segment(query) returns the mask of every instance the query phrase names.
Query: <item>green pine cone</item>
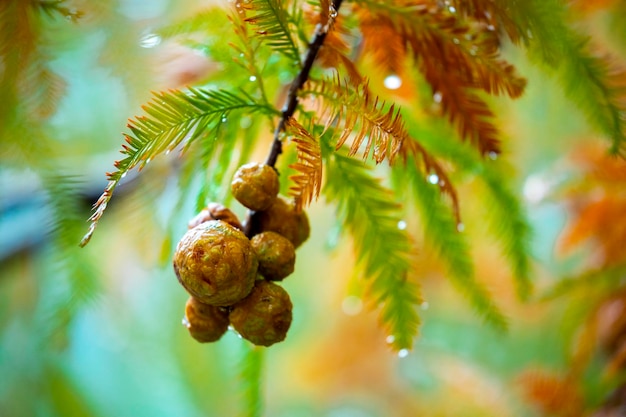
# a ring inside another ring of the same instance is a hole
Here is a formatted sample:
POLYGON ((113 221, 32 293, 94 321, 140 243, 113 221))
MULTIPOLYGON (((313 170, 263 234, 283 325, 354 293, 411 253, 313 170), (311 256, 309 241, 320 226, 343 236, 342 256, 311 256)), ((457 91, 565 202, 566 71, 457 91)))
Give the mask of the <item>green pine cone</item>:
POLYGON ((295 248, 291 241, 276 232, 267 231, 256 235, 250 240, 259 262, 259 272, 265 279, 277 281, 283 279, 293 273, 295 266, 296 253, 295 248))
POLYGON ((257 275, 258 261, 249 239, 238 229, 220 220, 209 220, 187 231, 178 244, 174 255, 173 264, 174 270, 179 281, 188 292, 202 303, 217 306, 229 306, 241 300, 250 293, 257 275))
POLYGON ((256 345, 268 346, 284 340, 292 322, 292 304, 288 293, 278 285, 266 280, 257 280, 253 289, 249 296, 233 306, 229 318, 231 323, 234 328, 242 337, 256 345))
POLYGON ((204 343, 213 342, 219 340, 228 329, 229 321, 228 317, 229 313, 227 308, 208 305, 202 303, 193 297, 189 297, 185 307, 185 316, 184 323, 192 337, 199 342, 204 343))

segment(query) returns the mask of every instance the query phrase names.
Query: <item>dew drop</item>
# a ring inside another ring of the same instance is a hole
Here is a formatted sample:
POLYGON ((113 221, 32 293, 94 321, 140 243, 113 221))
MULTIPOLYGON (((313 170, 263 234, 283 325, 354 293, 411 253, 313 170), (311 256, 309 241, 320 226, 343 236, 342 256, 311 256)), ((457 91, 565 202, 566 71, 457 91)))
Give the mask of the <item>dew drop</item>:
POLYGON ((227 118, 224 114, 224 116, 222 116, 221 121, 223 123, 227 122, 227 118))
POLYGON ((439 179, 438 175, 433 173, 428 176, 427 179, 429 183, 435 185, 433 184, 438 184, 439 180, 439 179))
POLYGON ((329 14, 330 18, 334 19, 338 16, 338 12, 335 7, 330 6, 329 14))
POLYGON ((448 8, 451 13, 455 13, 456 12, 456 8, 452 6, 451 6, 448 8))
POLYGON ((490 24, 490 25, 487 26, 487 29, 490 31, 495 31, 495 26, 490 24))
POLYGON ((488 157, 492 160, 496 160, 498 156, 497 152, 493 151, 491 151, 488 153, 488 157))
POLYGON ((191 326, 191 325, 186 316, 184 316, 182 320, 182 325, 189 329, 191 326))
POLYGON ((384 80, 384 85, 387 89, 394 90, 395 90, 401 87, 402 83, 402 79, 393 73, 392 75, 387 76, 384 80))
POLYGON ((458 45, 459 43, 460 45, 460 40, 457 38, 453 38, 453 43, 458 45))
POLYGON ((409 350, 407 349, 400 349, 397 354, 399 358, 406 358, 409 354, 409 350))
POLYGON ((423 301, 420 305, 420 308, 423 310, 428 310, 429 308, 429 303, 427 301, 423 301))
POLYGON ((433 96, 433 100, 437 103, 441 103, 442 99, 442 94, 439 92, 435 92, 433 96))
POLYGON ((460 221, 457 225, 457 231, 459 232, 463 232, 465 229, 465 225, 461 222, 460 221))
POLYGON ((152 48, 158 46, 161 42, 161 38, 158 34, 150 33, 145 35, 140 39, 139 44, 141 47, 146 48, 152 48))
POLYGON ((253 82, 257 80, 257 77, 253 75, 252 74, 249 78, 249 81, 253 82))
POLYGON ((395 336, 393 335, 388 335, 385 340, 386 340, 386 343, 391 344, 395 341, 395 336))
POLYGON ((126 177, 127 173, 128 172, 124 172, 120 177, 122 179, 126 177))
POLYGON ((400 230, 405 230, 407 228, 407 224, 406 221, 402 220, 399 220, 397 224, 397 228, 400 230))
POLYGON ((539 203, 549 194, 550 190, 551 184, 539 175, 532 175, 525 180, 523 187, 523 194, 527 201, 531 203, 539 203))

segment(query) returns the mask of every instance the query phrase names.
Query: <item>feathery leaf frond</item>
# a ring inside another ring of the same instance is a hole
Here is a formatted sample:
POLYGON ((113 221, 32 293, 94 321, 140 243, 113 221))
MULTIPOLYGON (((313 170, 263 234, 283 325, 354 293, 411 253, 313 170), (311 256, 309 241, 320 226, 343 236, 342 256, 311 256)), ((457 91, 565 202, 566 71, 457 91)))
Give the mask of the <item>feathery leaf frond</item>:
POLYGON ((296 144, 297 154, 297 163, 288 166, 298 172, 290 177, 294 184, 290 189, 291 194, 294 198, 296 210, 300 211, 314 199, 318 198, 321 190, 322 178, 322 161, 320 144, 307 130, 294 119, 291 118, 286 121, 285 127, 287 135, 292 136, 292 141, 296 144))
POLYGON ((436 186, 429 182, 410 159, 404 168, 402 178, 409 182, 397 184, 397 187, 402 187, 398 191, 406 192, 407 187, 413 191, 414 200, 420 212, 427 240, 439 254, 448 267, 448 278, 461 292, 467 299, 476 312, 488 323, 498 330, 504 330, 508 327, 506 319, 485 287, 476 280, 473 262, 469 246, 464 236, 460 231, 457 223, 443 202, 436 186))
POLYGON ((548 289, 541 297, 544 300, 551 300, 578 291, 582 293, 587 293, 590 291, 603 292, 608 294, 625 285, 626 283, 626 264, 622 263, 614 266, 604 267, 587 271, 579 275, 564 277, 557 283, 548 289))
POLYGON ((422 144, 435 156, 446 160, 452 163, 457 171, 475 176, 481 181, 485 188, 489 214, 486 218, 495 237, 499 241, 502 252, 511 267, 515 281, 518 295, 522 299, 526 299, 532 290, 532 284, 530 280, 530 249, 531 229, 522 206, 511 189, 506 178, 497 167, 497 163, 489 159, 480 158, 473 149, 468 146, 460 146, 449 141, 435 125, 430 129, 423 126, 414 126, 413 134, 419 136, 422 144))
POLYGON ((165 39, 172 38, 181 35, 187 35, 201 31, 210 31, 215 27, 216 12, 222 13, 214 8, 210 8, 205 10, 197 11, 191 16, 173 24, 158 29, 154 32, 165 39))
POLYGON ((239 375, 241 383, 243 404, 245 407, 241 415, 248 417, 261 417, 263 409, 262 405, 263 403, 261 391, 262 383, 262 373, 264 361, 264 351, 262 347, 256 346, 252 346, 245 342, 243 347, 244 351, 240 366, 241 370, 239 375))
POLYGON ((292 22, 288 12, 284 7, 284 3, 279 0, 252 0, 248 2, 239 2, 235 5, 243 10, 257 12, 254 15, 245 19, 249 23, 257 27, 257 33, 262 36, 265 42, 276 51, 286 56, 291 62, 301 66, 300 50, 293 35, 292 22))
POLYGON ((451 0, 450 5, 454 8, 456 12, 475 20, 487 26, 487 28, 497 33, 502 31, 506 33, 514 44, 526 43, 529 39, 529 33, 526 29, 526 25, 522 22, 516 21, 511 14, 511 2, 507 0, 451 0))
POLYGON ((372 150, 374 160, 379 163, 386 159, 392 164, 403 143, 407 138, 407 133, 400 112, 394 105, 388 106, 376 97, 372 99, 366 83, 353 88, 346 82, 328 80, 309 84, 305 89, 307 94, 321 100, 320 118, 327 129, 335 122, 339 125, 333 131, 341 131, 336 143, 337 150, 350 139, 351 145, 349 151, 350 157, 362 152, 363 159, 367 159, 372 150))
POLYGON ((393 24, 387 16, 373 13, 368 9, 358 7, 359 25, 363 35, 363 50, 372 55, 373 62, 380 66, 387 72, 400 75, 402 71, 407 54, 405 47, 405 41, 402 35, 393 24))
POLYGON ((499 153, 498 132, 491 120, 494 116, 484 100, 471 91, 479 88, 492 95, 508 94, 512 98, 519 97, 525 89, 526 80, 517 76, 513 66, 499 58, 499 40, 496 33, 483 23, 471 26, 447 8, 439 8, 427 2, 420 2, 397 6, 372 0, 358 2, 366 7, 359 8, 361 14, 372 17, 361 20, 361 28, 365 40, 376 43, 382 27, 399 35, 404 42, 404 49, 411 52, 426 80, 431 86, 437 102, 441 103, 443 111, 457 127, 461 137, 477 145, 483 154, 499 153))
POLYGON ((524 23, 527 31, 533 35, 528 44, 529 54, 556 74, 568 98, 583 111, 591 125, 609 137, 612 142, 611 153, 626 155, 626 81, 626 68, 608 57, 601 57, 591 52, 589 39, 574 31, 566 22, 566 5, 557 0, 532 0, 525 2, 511 2, 512 16, 524 23))
POLYGON ((517 76, 512 65, 500 59, 499 42, 497 34, 485 25, 470 25, 446 7, 440 8, 427 1, 411 2, 407 5, 393 5, 375 0, 359 0, 357 4, 363 4, 368 10, 364 12, 375 17, 361 21, 364 39, 378 35, 381 25, 399 34, 405 43, 405 48, 411 52, 422 68, 426 66, 433 66, 444 72, 453 74, 463 87, 480 88, 490 94, 498 95, 506 94, 513 98, 519 97, 523 93, 526 83, 525 79, 517 76), (372 21, 376 24, 368 26, 372 21))
POLYGON ((58 15, 69 20, 76 20, 80 18, 83 14, 83 12, 75 8, 65 7, 66 0, 38 0, 33 3, 50 17, 55 17, 58 15))
POLYGON ((353 237, 357 256, 364 269, 364 274, 370 284, 370 295, 381 305, 380 318, 382 324, 393 338, 392 346, 397 350, 411 348, 414 337, 418 332, 419 318, 415 307, 422 302, 417 285, 408 278, 411 270, 412 243, 407 233, 398 227, 401 206, 394 202, 390 190, 383 187, 377 179, 371 176, 369 167, 360 161, 335 152, 328 156, 326 162, 327 176, 333 180, 326 183, 324 190, 329 200, 337 203, 339 213, 346 228, 353 237))
POLYGON ((75 245, 82 231, 83 222, 82 215, 76 203, 79 198, 81 181, 76 177, 55 172, 43 174, 42 179, 47 192, 47 204, 50 208, 50 215, 48 219, 51 227, 50 237, 54 248, 55 259, 54 266, 60 274, 56 285, 65 291, 56 291, 54 295, 42 301, 42 307, 47 323, 45 327, 49 332, 44 339, 65 339, 68 326, 79 311, 97 298, 100 290, 99 275, 89 257, 89 253, 81 250, 75 245))
POLYGON ((34 62, 22 73, 22 77, 19 81, 20 96, 23 97, 22 102, 25 107, 34 118, 45 119, 51 116, 55 113, 58 104, 65 93, 67 84, 63 78, 48 68, 44 66, 35 58, 34 62))
POLYGON ((154 157, 174 149, 185 139, 186 147, 218 123, 231 112, 245 109, 252 113, 258 111, 271 113, 277 110, 256 102, 249 96, 242 93, 238 95, 228 91, 197 89, 192 88, 187 91, 173 90, 168 92, 156 93, 154 99, 142 107, 148 116, 138 116, 128 124, 131 134, 124 134, 128 145, 123 145, 122 153, 127 156, 115 163, 116 171, 107 174, 109 182, 105 190, 94 206, 94 213, 90 218, 91 224, 90 229, 81 242, 81 246, 87 244, 115 189, 125 174, 136 166, 140 169, 154 157))
MULTIPOLYGON (((358 85, 365 81, 354 61, 348 56, 350 48, 343 36, 349 32, 345 26, 343 18, 338 17, 332 21, 332 25, 326 35, 324 42, 319 51, 315 63, 325 68, 333 68, 337 69, 343 66, 347 73, 349 81, 354 85, 358 85)), ((324 17, 317 15, 308 19, 313 23, 318 23, 323 26, 328 24, 328 21, 324 24, 324 17)))

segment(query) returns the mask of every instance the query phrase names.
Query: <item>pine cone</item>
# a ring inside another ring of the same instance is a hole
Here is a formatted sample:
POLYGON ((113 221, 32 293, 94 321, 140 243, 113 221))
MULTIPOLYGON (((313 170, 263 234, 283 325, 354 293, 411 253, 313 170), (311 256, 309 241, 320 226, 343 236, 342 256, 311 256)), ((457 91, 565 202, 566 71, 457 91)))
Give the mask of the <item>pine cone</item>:
POLYGON ((235 330, 244 338, 257 345, 268 346, 284 340, 291 324, 292 318, 292 305, 289 295, 282 287, 269 281, 258 280, 249 296, 233 306, 229 318, 235 330))
POLYGON ((255 236, 250 240, 259 262, 259 272, 265 279, 272 280, 281 280, 294 272, 296 254, 295 249, 290 240, 275 232, 263 232, 255 236))
POLYGON ((209 220, 187 231, 178 244, 174 255, 173 266, 178 280, 189 293, 205 304, 220 306, 229 306, 246 297, 251 291, 257 274, 258 262, 250 241, 240 230, 220 220, 209 220))
POLYGON ((210 202, 207 207, 190 220, 188 224, 188 229, 191 229, 209 220, 221 220, 242 231, 243 227, 235 214, 228 208, 218 203, 210 202))
POLYGON ((184 323, 188 330, 191 336, 199 342, 204 343, 218 341, 228 328, 229 322, 228 314, 228 309, 224 307, 220 307, 203 304, 194 297, 190 297, 187 301, 185 308, 185 316, 184 323))
POLYGON ((303 242, 307 240, 310 234, 310 227, 307 215, 304 211, 296 212, 294 202, 287 202, 283 197, 278 197, 268 209, 258 214, 259 229, 262 231, 273 231, 285 237, 292 242, 295 248, 298 248, 303 242))
POLYGON ((242 204, 251 210, 258 211, 267 209, 275 200, 279 190, 279 180, 278 175, 274 168, 267 165, 256 163, 250 163, 240 167, 235 174, 231 186, 231 190, 234 197, 242 204))

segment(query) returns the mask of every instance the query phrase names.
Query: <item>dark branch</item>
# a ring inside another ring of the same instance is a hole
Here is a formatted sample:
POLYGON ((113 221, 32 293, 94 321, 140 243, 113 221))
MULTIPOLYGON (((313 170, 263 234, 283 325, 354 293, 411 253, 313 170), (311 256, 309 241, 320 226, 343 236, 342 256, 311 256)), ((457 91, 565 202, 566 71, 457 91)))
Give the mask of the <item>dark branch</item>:
MULTIPOLYGON (((270 152, 265 162, 268 165, 274 167, 278 157, 282 152, 282 142, 280 138, 280 133, 284 130, 286 121, 293 116, 298 104, 298 92, 307 81, 314 62, 320 49, 324 42, 329 28, 318 24, 312 40, 309 44, 302 68, 291 84, 285 104, 282 110, 282 116, 274 133, 274 138, 270 152)), ((331 7, 336 15, 343 0, 333 0, 331 7)))
MULTIPOLYGON (((298 102, 298 93, 308 79, 315 60, 320 49, 324 42, 331 24, 325 26, 318 24, 312 39, 308 46, 302 67, 290 86, 285 104, 283 107, 281 118, 275 130, 273 142, 265 164, 274 167, 279 156, 282 152, 282 147, 281 134, 285 128, 286 121, 292 117, 297 108, 298 102)), ((244 232, 249 238, 258 232, 255 219, 256 213, 249 210, 244 226, 244 232)), ((333 0, 331 5, 332 17, 331 21, 335 18, 343 0, 333 0)))

